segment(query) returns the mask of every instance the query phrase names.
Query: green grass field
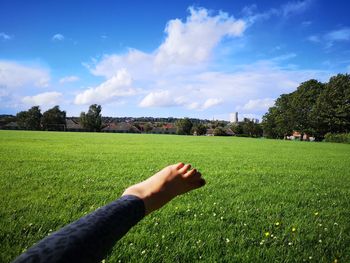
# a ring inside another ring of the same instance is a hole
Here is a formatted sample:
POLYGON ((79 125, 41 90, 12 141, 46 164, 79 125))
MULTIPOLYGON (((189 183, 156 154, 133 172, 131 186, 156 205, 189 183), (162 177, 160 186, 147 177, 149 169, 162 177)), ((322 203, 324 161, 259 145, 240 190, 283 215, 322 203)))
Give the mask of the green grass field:
POLYGON ((117 198, 127 186, 146 178, 167 165, 181 161, 190 163, 201 171, 208 184, 204 187, 175 199, 165 207, 145 218, 117 243, 105 262, 191 262, 195 261, 214 262, 334 262, 350 262, 350 145, 327 143, 313 143, 227 137, 208 137, 153 135, 0 131, 0 262, 9 262, 27 248, 50 233, 107 203, 117 198))

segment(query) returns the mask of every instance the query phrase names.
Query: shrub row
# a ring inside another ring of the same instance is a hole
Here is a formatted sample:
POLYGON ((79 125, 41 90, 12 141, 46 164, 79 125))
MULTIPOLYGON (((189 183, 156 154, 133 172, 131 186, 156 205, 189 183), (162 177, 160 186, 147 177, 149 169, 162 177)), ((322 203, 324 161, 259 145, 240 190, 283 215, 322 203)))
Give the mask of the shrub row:
POLYGON ((350 145, 350 133, 345 133, 337 134, 327 133, 325 136, 325 137, 324 141, 328 142, 345 143, 349 143, 350 145))

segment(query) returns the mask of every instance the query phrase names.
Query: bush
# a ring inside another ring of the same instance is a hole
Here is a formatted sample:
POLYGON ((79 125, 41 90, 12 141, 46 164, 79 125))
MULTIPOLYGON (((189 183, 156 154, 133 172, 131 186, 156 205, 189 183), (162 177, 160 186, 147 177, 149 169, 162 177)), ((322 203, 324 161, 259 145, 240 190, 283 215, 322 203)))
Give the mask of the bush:
POLYGON ((328 142, 345 143, 349 143, 350 145, 350 133, 346 133, 338 134, 327 133, 325 136, 325 137, 324 141, 328 142))

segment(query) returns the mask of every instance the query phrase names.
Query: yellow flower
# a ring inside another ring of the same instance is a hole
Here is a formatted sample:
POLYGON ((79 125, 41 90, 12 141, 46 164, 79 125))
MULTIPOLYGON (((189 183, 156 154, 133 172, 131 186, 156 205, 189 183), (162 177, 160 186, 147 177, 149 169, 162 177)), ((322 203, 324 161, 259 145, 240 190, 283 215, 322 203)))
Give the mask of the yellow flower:
POLYGON ((292 232, 295 232, 296 230, 296 228, 294 226, 292 229, 292 232))
POLYGON ((316 217, 319 213, 320 212, 315 212, 314 214, 316 217))
POLYGON ((278 226, 280 225, 280 222, 276 222, 275 225, 278 226))
POLYGON ((270 233, 269 232, 265 232, 265 236, 268 237, 270 236, 270 233))

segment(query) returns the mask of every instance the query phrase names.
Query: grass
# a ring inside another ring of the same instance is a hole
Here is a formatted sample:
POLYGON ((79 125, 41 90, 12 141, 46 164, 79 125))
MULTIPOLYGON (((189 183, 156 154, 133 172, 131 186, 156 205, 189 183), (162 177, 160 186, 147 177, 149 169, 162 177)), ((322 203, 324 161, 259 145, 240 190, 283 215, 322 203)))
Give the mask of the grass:
POLYGON ((297 262, 304 261, 319 262, 350 262, 350 145, 330 143, 313 143, 226 137, 193 137, 187 136, 114 134, 0 131, 0 262, 9 262, 27 248, 50 233, 107 203, 117 198, 127 186, 146 178, 167 165, 181 161, 190 163, 201 171, 208 183, 205 187, 175 199, 165 207, 145 218, 117 243, 110 255, 106 258, 106 262, 190 262, 194 261, 215 262, 297 262))

